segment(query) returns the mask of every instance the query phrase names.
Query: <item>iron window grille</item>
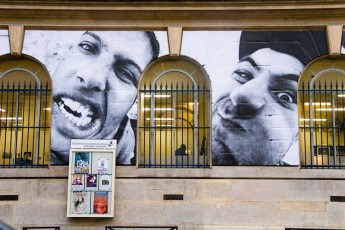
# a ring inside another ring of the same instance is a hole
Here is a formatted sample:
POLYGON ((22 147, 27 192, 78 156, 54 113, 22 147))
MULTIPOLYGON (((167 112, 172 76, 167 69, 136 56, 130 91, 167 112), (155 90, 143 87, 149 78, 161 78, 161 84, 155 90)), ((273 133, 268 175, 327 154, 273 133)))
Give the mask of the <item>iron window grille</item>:
POLYGON ((345 99, 344 82, 341 80, 333 80, 328 76, 336 74, 342 77, 345 76, 345 72, 338 69, 327 69, 320 72, 309 82, 303 82, 299 90, 300 108, 300 125, 299 129, 300 137, 301 163, 301 168, 345 168, 345 99))
MULTIPOLYGON (((11 67, 0 74, 0 163, 0 167, 6 168, 23 167, 29 168, 48 167, 49 161, 50 147, 51 93, 51 86, 50 81, 43 82, 40 80, 45 73, 39 73, 43 69, 35 63, 25 60, 11 60, 6 64, 11 67), (35 69, 38 72, 34 72, 28 68, 22 68, 21 65, 35 69)), ((49 78, 47 74, 45 77, 49 78)))
POLYGON ((199 68, 187 60, 163 59, 163 61, 159 61, 144 73, 138 97, 139 101, 138 162, 138 167, 171 168, 178 168, 182 167, 189 168, 206 168, 210 167, 210 153, 209 149, 210 137, 210 91, 206 80, 202 72, 199 68))

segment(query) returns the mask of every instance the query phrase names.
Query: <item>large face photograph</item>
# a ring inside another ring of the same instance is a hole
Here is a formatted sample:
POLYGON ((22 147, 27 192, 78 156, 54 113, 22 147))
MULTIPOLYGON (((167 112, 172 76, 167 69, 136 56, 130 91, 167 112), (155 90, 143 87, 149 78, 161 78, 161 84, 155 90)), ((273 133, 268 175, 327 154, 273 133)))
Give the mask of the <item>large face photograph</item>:
POLYGON ((210 77, 212 85, 212 165, 299 165, 298 128, 298 108, 297 104, 298 84, 299 77, 305 66, 314 59, 327 53, 327 47, 325 31, 231 31, 229 32, 184 32, 182 53, 196 59, 206 70, 210 77))
POLYGON ((117 164, 130 164, 134 158, 135 142, 136 99, 138 82, 142 72, 151 61, 166 53, 167 41, 166 32, 124 31, 26 31, 24 41, 23 53, 33 56, 43 63, 51 75, 53 84, 51 138, 51 164, 69 164, 70 139, 117 139, 117 164))
MULTIPOLYGON (((305 30, 301 31, 183 31, 181 54, 197 61, 206 71, 211 82, 212 98, 212 135, 211 152, 213 165, 299 165, 298 128, 299 124, 297 98, 299 77, 306 65, 316 58, 328 53, 325 31, 319 30, 305 30)), ((137 89, 140 76, 149 63, 161 56, 168 54, 167 32, 123 31, 26 31, 24 41, 23 53, 33 56, 43 63, 49 72, 53 82, 53 96, 51 138, 51 164, 67 164, 69 159, 70 139, 118 139, 116 160, 118 164, 133 164, 136 143, 135 132, 137 117, 137 89)))

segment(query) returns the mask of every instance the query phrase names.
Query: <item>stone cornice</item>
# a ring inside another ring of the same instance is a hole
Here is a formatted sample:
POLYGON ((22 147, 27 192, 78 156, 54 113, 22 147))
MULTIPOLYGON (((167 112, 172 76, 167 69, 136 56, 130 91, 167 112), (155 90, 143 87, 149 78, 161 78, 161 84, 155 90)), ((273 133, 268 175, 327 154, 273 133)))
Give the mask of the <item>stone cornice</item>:
POLYGON ((334 25, 345 24, 345 0, 283 0, 279 1, 267 0, 247 0, 243 1, 237 0, 209 1, 57 1, 53 0, 47 1, 35 1, 19 0, 15 1, 5 0, 0 0, 0 27, 11 25, 22 25, 26 28, 91 28, 144 29, 164 29, 168 26, 181 26, 185 29, 224 29, 263 28, 297 28, 324 27, 328 25, 334 25))
POLYGON ((345 9, 345 4, 344 0, 282 0, 278 1, 274 0, 238 0, 206 1, 157 1, 62 1, 52 0, 46 1, 38 0, 34 1, 22 0, 0 0, 0 9, 21 10, 46 10, 69 11, 115 11, 119 10, 126 11, 178 11, 192 10, 223 11, 236 11, 259 10, 287 10, 328 9, 345 9))

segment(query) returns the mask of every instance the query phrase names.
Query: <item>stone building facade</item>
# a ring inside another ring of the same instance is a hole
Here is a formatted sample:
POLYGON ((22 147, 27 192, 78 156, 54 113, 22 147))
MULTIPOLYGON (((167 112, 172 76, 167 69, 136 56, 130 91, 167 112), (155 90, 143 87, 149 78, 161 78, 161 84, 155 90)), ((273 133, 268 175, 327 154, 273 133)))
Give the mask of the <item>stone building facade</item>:
MULTIPOLYGON (((208 229, 213 230, 344 229, 345 225, 343 152, 344 138, 341 122, 344 118, 342 99, 330 99, 327 109, 338 112, 331 115, 311 112, 313 103, 318 101, 303 100, 303 81, 308 82, 319 76, 329 86, 329 80, 343 81, 345 68, 342 47, 345 6, 343 1, 318 0, 304 1, 166 1, 0 1, 0 62, 1 78, 10 81, 17 76, 5 76, 10 65, 20 59, 38 64, 18 65, 29 70, 40 80, 48 80, 52 92, 45 108, 50 106, 46 121, 49 131, 36 136, 50 143, 43 146, 43 155, 23 155, 19 149, 6 142, 10 136, 23 146, 34 134, 24 135, 24 117, 9 115, 9 104, 1 92, 1 119, 7 121, 0 126, 2 158, 0 172, 0 220, 18 229, 29 227, 58 227, 62 229, 103 229, 107 226, 128 227, 162 226, 187 230, 208 229), (117 162, 114 179, 115 184, 114 217, 67 217, 68 177, 69 139, 118 139, 117 162), (157 100, 156 94, 163 98, 169 91, 177 101, 157 100), (305 118, 319 120, 317 128, 301 121, 305 118), (151 87, 151 82, 174 85, 165 89, 151 87), (167 122, 173 114, 180 121, 173 124, 167 122), (23 135, 22 139, 12 135, 12 129, 23 135), (176 150, 183 145, 185 149, 185 156, 176 150), (159 119, 151 112, 161 111, 159 119), (153 100, 147 103, 145 93, 153 100), (85 134, 89 128, 94 135, 85 134), (183 102, 191 107, 183 109, 183 102), (321 123, 327 118, 331 124, 321 123), (9 125, 8 120, 17 120, 9 125), (311 107, 304 107, 308 101, 311 107)), ((341 94, 344 88, 333 92, 341 94)), ((37 148, 44 142, 35 142, 37 148)), ((326 87, 317 92, 330 90, 326 87)))

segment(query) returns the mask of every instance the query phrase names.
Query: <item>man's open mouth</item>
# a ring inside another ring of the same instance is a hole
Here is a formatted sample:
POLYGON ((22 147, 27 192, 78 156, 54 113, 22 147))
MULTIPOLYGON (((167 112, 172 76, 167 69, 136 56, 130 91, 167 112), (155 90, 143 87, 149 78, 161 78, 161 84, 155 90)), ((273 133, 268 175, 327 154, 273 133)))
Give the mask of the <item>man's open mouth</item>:
POLYGON ((93 120, 95 117, 95 113, 96 109, 94 109, 91 105, 78 102, 66 97, 60 97, 55 99, 55 102, 57 105, 62 114, 67 118, 76 126, 83 128, 85 128, 91 125, 93 120))

